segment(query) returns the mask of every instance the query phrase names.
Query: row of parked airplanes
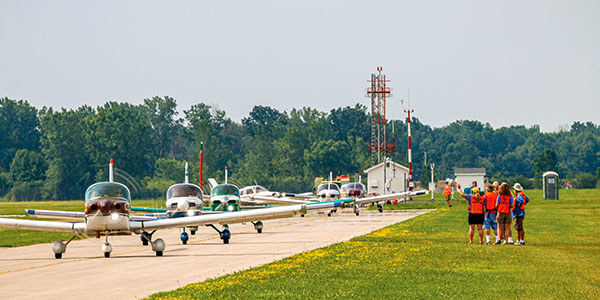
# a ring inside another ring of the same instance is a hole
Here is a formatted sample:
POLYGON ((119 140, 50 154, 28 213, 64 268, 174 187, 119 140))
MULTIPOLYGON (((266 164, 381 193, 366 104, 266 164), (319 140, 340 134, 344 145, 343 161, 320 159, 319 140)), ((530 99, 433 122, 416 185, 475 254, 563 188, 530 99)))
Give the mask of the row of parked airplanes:
POLYGON ((259 185, 246 187, 241 190, 233 184, 218 184, 212 178, 210 196, 204 195, 200 186, 188 182, 187 163, 184 183, 172 185, 166 192, 166 209, 132 207, 130 192, 126 185, 113 181, 113 159, 109 165, 109 181, 92 184, 85 192, 85 206, 83 212, 77 212, 25 209, 28 216, 74 218, 82 221, 48 221, 24 219, 0 218, 0 228, 11 228, 50 231, 71 232, 75 235, 66 242, 59 240, 54 242, 52 249, 57 259, 61 259, 66 250, 67 246, 75 237, 85 235, 106 238, 102 248, 105 257, 110 257, 112 246, 109 242, 109 236, 139 234, 144 247, 150 244, 157 256, 162 256, 165 249, 165 242, 162 238, 152 239, 156 230, 170 228, 182 228, 180 239, 184 245, 189 240, 188 229, 192 235, 202 226, 210 227, 217 231, 224 244, 229 243, 231 235, 228 224, 251 222, 258 233, 262 232, 264 220, 292 217, 296 215, 304 216, 310 211, 326 211, 329 216, 340 207, 353 207, 354 213, 359 216, 359 205, 376 203, 382 213, 382 202, 425 194, 428 191, 407 192, 365 197, 364 186, 359 183, 349 185, 350 189, 347 193, 350 197, 344 198, 340 196, 339 186, 331 181, 319 184, 316 195, 310 196, 306 194, 293 195, 269 191, 259 185), (144 215, 133 215, 135 211, 148 213, 144 215), (264 206, 275 203, 282 204, 277 206, 264 206), (222 225, 221 229, 214 225, 222 225))

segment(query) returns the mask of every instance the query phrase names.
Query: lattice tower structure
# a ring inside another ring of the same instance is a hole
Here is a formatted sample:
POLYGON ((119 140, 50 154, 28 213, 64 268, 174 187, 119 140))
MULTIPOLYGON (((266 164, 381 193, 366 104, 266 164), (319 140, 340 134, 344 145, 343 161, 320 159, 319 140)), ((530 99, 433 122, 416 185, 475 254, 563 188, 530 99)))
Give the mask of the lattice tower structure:
POLYGON ((386 87, 386 83, 390 81, 386 79, 386 75, 382 74, 382 67, 377 68, 378 74, 371 74, 370 87, 366 89, 366 97, 371 98, 371 137, 369 145, 369 152, 371 152, 372 165, 376 165, 384 160, 387 154, 395 151, 395 143, 388 143, 386 131, 386 99, 392 96, 391 89, 392 88, 386 87))

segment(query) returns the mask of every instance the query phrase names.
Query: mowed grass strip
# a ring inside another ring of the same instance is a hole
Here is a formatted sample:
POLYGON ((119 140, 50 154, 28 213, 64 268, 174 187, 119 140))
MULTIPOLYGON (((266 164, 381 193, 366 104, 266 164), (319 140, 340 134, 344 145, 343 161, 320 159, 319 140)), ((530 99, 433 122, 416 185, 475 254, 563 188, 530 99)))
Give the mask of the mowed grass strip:
MULTIPOLYGON (((42 243, 54 242, 56 240, 69 240, 73 235, 73 233, 55 232, 15 229, 0 229, 0 247, 14 247, 42 243)), ((77 201, 41 201, 19 202, 0 202, 0 217, 8 215, 16 215, 25 217, 25 213, 24 209, 40 209, 49 210, 72 211, 82 212, 84 209, 84 201, 79 200, 77 201)), ((159 207, 163 204, 163 200, 133 200, 132 205, 136 206, 155 207, 159 207)), ((60 219, 44 219, 36 217, 31 217, 27 219, 39 220, 64 221, 60 219)), ((87 236, 77 237, 84 238, 87 236)))
POLYGON ((467 205, 465 200, 454 202, 453 208, 444 208, 348 241, 296 255, 267 265, 189 285, 173 291, 154 294, 147 299, 312 299, 335 298, 360 299, 445 298, 480 299, 507 298, 600 299, 600 239, 599 220, 600 202, 598 190, 561 191, 561 200, 542 200, 540 191, 525 191, 532 199, 525 212, 526 246, 468 244, 467 205))

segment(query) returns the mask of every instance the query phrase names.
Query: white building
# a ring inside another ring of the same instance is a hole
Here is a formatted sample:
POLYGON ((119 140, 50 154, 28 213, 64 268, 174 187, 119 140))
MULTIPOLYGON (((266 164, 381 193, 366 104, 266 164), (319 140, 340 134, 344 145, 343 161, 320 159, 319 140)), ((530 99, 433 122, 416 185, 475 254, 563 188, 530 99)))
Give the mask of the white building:
POLYGON ((486 171, 485 168, 455 168, 454 171, 455 177, 455 181, 460 184, 463 189, 478 186, 482 191, 484 187, 486 171))
POLYGON ((408 186, 406 185, 408 178, 409 170, 407 167, 389 160, 388 159, 385 169, 385 177, 384 174, 384 162, 371 167, 363 172, 367 174, 368 180, 367 184, 368 194, 372 194, 376 193, 380 195, 406 191, 408 190, 408 186), (386 190, 384 194, 384 189, 386 190))

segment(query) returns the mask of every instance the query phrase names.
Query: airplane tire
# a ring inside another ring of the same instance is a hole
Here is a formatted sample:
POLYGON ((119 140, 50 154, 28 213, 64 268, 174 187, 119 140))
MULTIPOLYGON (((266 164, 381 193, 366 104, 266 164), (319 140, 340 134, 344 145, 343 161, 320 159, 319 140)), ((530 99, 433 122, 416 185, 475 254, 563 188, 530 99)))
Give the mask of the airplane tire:
POLYGON ((191 230, 191 232, 190 230, 191 235, 195 235, 196 231, 191 230))
POLYGON ((110 256, 110 252, 105 252, 104 255, 105 258, 109 258, 110 256))
POLYGON ((55 258, 57 259, 61 259, 62 257, 62 253, 55 253, 55 258))
POLYGON ((142 242, 143 246, 147 246, 149 244, 148 241, 149 240, 144 240, 146 239, 142 240, 142 242))
POLYGON ((182 241, 183 244, 186 245, 187 244, 187 240, 182 241))
POLYGON ((156 251, 156 256, 163 256, 163 251, 156 251))
POLYGON ((229 244, 229 239, 223 239, 223 243, 225 244, 229 244))
POLYGON ((262 229, 257 229, 257 233, 260 233, 258 234, 262 233, 262 229))

